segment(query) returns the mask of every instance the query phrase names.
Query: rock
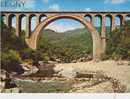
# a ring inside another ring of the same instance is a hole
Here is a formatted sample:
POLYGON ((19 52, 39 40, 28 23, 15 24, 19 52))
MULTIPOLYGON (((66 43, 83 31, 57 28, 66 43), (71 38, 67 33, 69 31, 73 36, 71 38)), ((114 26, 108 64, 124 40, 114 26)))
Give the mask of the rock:
POLYGON ((38 64, 41 66, 45 65, 44 64, 44 62, 42 61, 38 61, 38 64))
POLYGON ((73 59, 72 63, 76 63, 78 61, 74 60, 73 59))
POLYGON ((74 83, 73 88, 77 88, 81 89, 82 88, 89 87, 93 86, 93 83, 91 82, 82 82, 84 83, 75 84, 74 83))
POLYGON ((8 89, 4 89, 0 92, 5 93, 20 93, 22 91, 18 88, 10 88, 8 89))
POLYGON ((43 61, 39 61, 38 64, 40 65, 36 66, 39 68, 51 66, 51 67, 56 65, 53 63, 55 61, 48 61, 51 63, 46 63, 43 61))
POLYGON ((94 77, 94 74, 89 72, 78 72, 76 76, 76 77, 81 78, 90 78, 90 79, 94 77))
POLYGON ((49 64, 57 64, 59 62, 55 61, 48 61, 49 64))
POLYGON ((26 69, 24 73, 21 75, 29 75, 37 73, 39 70, 36 66, 32 66, 32 68, 28 69, 26 69))
POLYGON ((61 59, 56 59, 54 60, 58 63, 61 63, 61 59))
POLYGON ((1 92, 3 88, 4 90, 5 85, 5 81, 3 81, 7 78, 6 71, 5 70, 1 70, 0 73, 0 80, 1 78, 0 83, 0 90, 1 92))
POLYGON ((17 86, 13 79, 11 78, 10 74, 5 71, 6 70, 1 70, 0 80, 1 78, 0 87, 0 92, 3 93, 16 93, 20 92, 20 90, 17 86))
POLYGON ((94 85, 96 86, 86 87, 86 84, 84 83, 80 85, 77 85, 80 87, 78 87, 74 90, 70 90, 70 92, 77 93, 98 93, 96 92, 100 93, 105 92, 106 93, 110 93, 111 92, 112 94, 113 91, 111 82, 104 82, 102 83, 94 85))
POLYGON ((59 76, 60 75, 64 77, 71 78, 75 78, 77 74, 77 73, 74 68, 70 68, 66 69, 62 71, 59 72, 59 76))
POLYGON ((130 61, 119 60, 118 62, 117 60, 117 65, 126 65, 127 67, 127 65, 130 66, 130 65, 129 65, 130 61))
POLYGON ((33 74, 37 72, 38 72, 39 69, 37 67, 27 63, 22 63, 24 64, 20 64, 24 70, 24 73, 21 75, 28 75, 33 74))
POLYGON ((22 63, 24 64, 20 64, 25 71, 26 71, 30 70, 27 63, 22 63))
POLYGON ((50 64, 41 62, 39 66, 36 67, 39 69, 39 70, 36 75, 38 76, 47 77, 52 77, 55 73, 54 69, 55 65, 56 64, 50 64))

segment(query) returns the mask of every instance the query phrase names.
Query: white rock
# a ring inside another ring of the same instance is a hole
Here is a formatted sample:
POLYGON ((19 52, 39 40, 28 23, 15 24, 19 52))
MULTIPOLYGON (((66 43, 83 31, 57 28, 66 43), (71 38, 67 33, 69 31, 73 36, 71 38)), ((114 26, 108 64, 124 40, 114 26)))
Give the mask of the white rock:
POLYGON ((69 78, 73 78, 76 77, 77 73, 74 68, 70 68, 66 69, 58 73, 61 75, 61 76, 69 78))

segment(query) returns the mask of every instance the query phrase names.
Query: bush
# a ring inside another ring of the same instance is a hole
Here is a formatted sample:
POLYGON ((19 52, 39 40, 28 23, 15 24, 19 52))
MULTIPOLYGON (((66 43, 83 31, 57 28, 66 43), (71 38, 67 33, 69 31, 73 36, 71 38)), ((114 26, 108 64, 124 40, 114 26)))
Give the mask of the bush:
POLYGON ((21 63, 21 59, 18 52, 13 50, 8 50, 3 52, 2 51, 1 58, 1 68, 7 70, 5 71, 12 72, 12 71, 15 72, 22 73, 23 71, 22 67, 19 65, 21 63))
POLYGON ((130 60, 130 21, 126 21, 128 22, 125 22, 125 24, 119 28, 117 28, 111 33, 110 33, 108 42, 107 55, 111 57, 113 59, 117 59, 115 60, 122 59, 126 59, 130 60))
POLYGON ((33 50, 29 48, 26 48, 20 51, 20 55, 22 59, 22 60, 31 59, 32 58, 32 54, 34 51, 33 50))

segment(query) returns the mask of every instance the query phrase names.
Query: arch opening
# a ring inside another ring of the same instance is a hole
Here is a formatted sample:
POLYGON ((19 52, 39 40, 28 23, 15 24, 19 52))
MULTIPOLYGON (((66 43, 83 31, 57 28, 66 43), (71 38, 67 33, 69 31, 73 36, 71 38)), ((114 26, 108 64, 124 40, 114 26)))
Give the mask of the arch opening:
MULTIPOLYGON (((88 32, 88 31, 82 23, 76 20, 68 18, 61 18, 52 21, 42 29, 42 32, 37 42, 37 46, 38 50, 42 51, 43 54, 49 56, 48 58, 53 60, 57 59, 63 62, 67 62, 78 61, 79 59, 84 57, 89 60, 92 59, 92 46, 93 48, 91 33, 88 32), (43 49, 45 50, 43 51, 41 50, 43 49), (49 50, 46 50, 44 49, 48 49, 49 50), (89 55, 89 59, 88 57, 89 55)), ((86 61, 84 60, 86 59, 82 60, 80 61, 86 61)))
MULTIPOLYGON (((35 30, 36 26, 36 22, 37 18, 36 15, 32 15, 29 17, 30 27, 29 25, 30 30, 29 28, 30 33, 33 32, 35 30)), ((30 34, 30 35, 31 35, 32 34, 30 34)))
POLYGON ((2 23, 6 24, 6 16, 4 15, 2 15, 0 20, 2 21, 0 22, 4 22, 2 23))
POLYGON ((130 20, 130 15, 127 15, 125 18, 126 21, 130 20))
POLYGON ((43 14, 44 15, 40 15, 39 18, 39 22, 40 22, 44 21, 47 17, 47 16, 43 14))
MULTIPOLYGON (((46 28, 48 25, 58 20, 63 19, 68 19, 76 21, 81 24, 82 24, 82 27, 83 25, 86 29, 87 31, 87 28, 85 24, 85 23, 80 20, 79 20, 76 18, 69 16, 60 16, 62 17, 52 18, 54 19, 47 21, 49 22, 45 22, 45 25, 41 27, 43 28, 40 29, 40 33, 38 35, 38 39, 37 37, 36 43, 38 43, 39 38, 41 35, 42 29, 46 28)), ((44 24, 44 21, 43 22, 44 24)))
POLYGON ((108 15, 106 15, 105 18, 105 23, 106 31, 105 29, 106 33, 107 33, 111 32, 111 28, 112 20, 112 16, 108 15))
POLYGON ((86 16, 84 17, 87 21, 92 23, 92 16, 88 15, 84 15, 86 16))
POLYGON ((24 30, 25 32, 26 28, 26 16, 25 15, 21 15, 19 16, 20 22, 20 32, 24 30))
POLYGON ((37 42, 39 38, 42 31, 42 28, 44 28, 50 23, 58 19, 67 18, 76 20, 84 25, 88 30, 91 34, 93 42, 93 59, 96 60, 100 60, 101 54, 102 53, 101 48, 102 50, 101 43, 101 38, 99 34, 95 28, 94 28, 92 24, 88 22, 82 17, 81 17, 74 15, 55 15, 53 16, 48 18, 39 24, 29 38, 26 39, 26 41, 27 43, 30 48, 35 49, 37 48, 37 42))
POLYGON ((120 15, 116 15, 115 18, 115 24, 116 28, 120 27, 122 25, 122 21, 123 17, 120 15))
POLYGON ((9 26, 12 27, 16 28, 16 16, 12 14, 12 15, 9 16, 9 26))
POLYGON ((101 28, 102 16, 100 15, 95 15, 94 20, 94 24, 93 22, 94 26, 100 34, 101 36, 101 28))

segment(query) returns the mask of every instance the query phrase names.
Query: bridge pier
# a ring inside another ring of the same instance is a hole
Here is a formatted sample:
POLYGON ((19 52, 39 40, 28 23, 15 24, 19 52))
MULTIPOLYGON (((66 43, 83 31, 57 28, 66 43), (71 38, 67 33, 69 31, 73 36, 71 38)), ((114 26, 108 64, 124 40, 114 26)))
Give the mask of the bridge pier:
POLYGON ((9 25, 9 15, 4 15, 6 16, 5 21, 5 23, 8 27, 9 25))
POLYGON ((19 15, 16 15, 16 36, 19 37, 20 33, 20 24, 19 15))
POLYGON ((105 28, 106 30, 105 23, 105 16, 102 15, 101 22, 101 36, 102 48, 102 54, 105 54, 106 48, 106 33, 105 28))
POLYGON ((30 23, 29 16, 31 15, 26 15, 26 32, 25 37, 28 38, 30 33, 30 23))
POLYGON ((125 21, 125 17, 127 16, 123 15, 121 21, 121 25, 123 25, 125 21))
POLYGON ((95 18, 94 20, 95 16, 94 15, 90 15, 92 16, 91 20, 91 24, 94 26, 95 18))
POLYGON ((40 15, 37 15, 36 18, 36 27, 40 22, 40 15))
POLYGON ((112 32, 115 28, 115 16, 113 14, 111 20, 111 25, 110 29, 112 32))

